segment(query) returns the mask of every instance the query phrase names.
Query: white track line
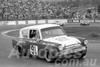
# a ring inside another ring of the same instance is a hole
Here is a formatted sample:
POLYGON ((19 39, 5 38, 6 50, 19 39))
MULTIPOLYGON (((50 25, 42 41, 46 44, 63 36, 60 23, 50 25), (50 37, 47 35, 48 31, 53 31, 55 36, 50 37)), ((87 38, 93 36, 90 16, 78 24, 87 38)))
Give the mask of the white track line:
POLYGON ((13 31, 20 30, 18 29, 15 29, 11 30, 3 31, 1 34, 7 37, 13 38, 17 38, 16 37, 7 35, 6 34, 13 31))

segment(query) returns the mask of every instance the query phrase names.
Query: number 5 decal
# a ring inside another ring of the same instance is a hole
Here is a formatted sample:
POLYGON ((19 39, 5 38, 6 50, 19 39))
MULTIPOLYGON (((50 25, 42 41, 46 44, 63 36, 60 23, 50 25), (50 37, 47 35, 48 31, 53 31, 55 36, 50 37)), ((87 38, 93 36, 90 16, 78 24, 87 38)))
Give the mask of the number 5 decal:
POLYGON ((30 53, 33 55, 38 55, 38 46, 34 45, 30 45, 30 53))

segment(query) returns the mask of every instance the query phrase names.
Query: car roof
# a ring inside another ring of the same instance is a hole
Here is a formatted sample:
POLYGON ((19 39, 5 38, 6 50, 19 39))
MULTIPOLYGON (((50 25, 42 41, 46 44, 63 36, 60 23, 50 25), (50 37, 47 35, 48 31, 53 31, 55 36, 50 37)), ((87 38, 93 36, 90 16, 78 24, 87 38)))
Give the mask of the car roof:
POLYGON ((19 30, 30 29, 34 29, 38 30, 51 27, 60 26, 56 24, 40 24, 42 25, 37 25, 25 27, 19 30))

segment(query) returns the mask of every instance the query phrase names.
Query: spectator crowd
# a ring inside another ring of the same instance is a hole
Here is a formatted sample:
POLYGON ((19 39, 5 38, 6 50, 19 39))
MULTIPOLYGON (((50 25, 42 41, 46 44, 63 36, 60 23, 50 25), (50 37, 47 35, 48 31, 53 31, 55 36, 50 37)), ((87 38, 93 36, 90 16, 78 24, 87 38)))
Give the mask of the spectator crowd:
POLYGON ((62 3, 55 2, 51 2, 45 1, 45 2, 37 0, 0 0, 0 20, 29 20, 33 19, 31 20, 39 19, 37 20, 42 19, 60 19, 58 18, 62 19, 75 18, 77 18, 77 15, 79 18, 79 13, 73 10, 70 9, 72 8, 65 6, 63 6, 62 3))

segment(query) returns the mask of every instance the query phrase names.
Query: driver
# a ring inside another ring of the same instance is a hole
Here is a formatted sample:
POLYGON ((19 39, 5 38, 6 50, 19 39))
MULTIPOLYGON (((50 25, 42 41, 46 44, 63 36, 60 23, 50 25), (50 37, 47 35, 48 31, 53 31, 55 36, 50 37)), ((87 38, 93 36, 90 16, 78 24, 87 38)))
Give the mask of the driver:
POLYGON ((32 31, 34 32, 33 35, 34 35, 32 39, 39 39, 40 37, 39 36, 39 32, 36 30, 32 31))

